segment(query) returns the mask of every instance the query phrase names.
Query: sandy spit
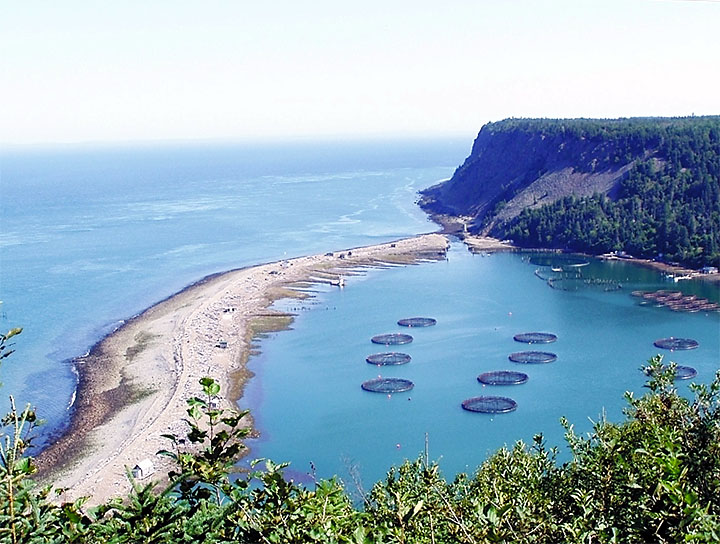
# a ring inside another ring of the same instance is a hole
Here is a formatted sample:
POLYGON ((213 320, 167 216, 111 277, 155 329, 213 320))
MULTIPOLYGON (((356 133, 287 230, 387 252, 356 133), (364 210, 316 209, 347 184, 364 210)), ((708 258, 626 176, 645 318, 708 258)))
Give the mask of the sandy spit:
POLYGON ((272 327, 267 321, 287 322, 288 316, 267 309, 273 300, 291 295, 290 289, 294 283, 321 279, 336 283, 347 268, 392 262, 409 264, 424 259, 443 259, 448 247, 448 239, 440 234, 427 234, 390 243, 276 262, 209 276, 143 312, 98 343, 86 357, 78 359, 79 385, 68 431, 38 456, 39 478, 65 490, 58 500, 73 500, 80 497, 90 497, 88 505, 98 504, 116 496, 124 496, 131 489, 125 471, 144 459, 151 459, 160 475, 170 468, 167 458, 155 456, 156 452, 170 445, 160 435, 167 433, 184 434, 185 399, 200 394, 199 378, 210 375, 221 383, 226 408, 232 408, 250 374, 246 368, 253 335, 263 328, 272 327))

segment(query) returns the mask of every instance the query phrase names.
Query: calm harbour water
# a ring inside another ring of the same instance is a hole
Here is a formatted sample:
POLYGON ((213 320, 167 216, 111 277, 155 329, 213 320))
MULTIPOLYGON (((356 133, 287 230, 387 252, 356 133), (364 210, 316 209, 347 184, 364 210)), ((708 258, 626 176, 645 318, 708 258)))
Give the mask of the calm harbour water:
MULTIPOLYGON (((314 300, 278 302, 280 308, 303 307, 291 330, 262 341, 262 354, 250 361, 256 376, 249 384, 244 404, 251 406, 262 437, 251 444, 254 455, 292 462, 292 470, 301 478, 314 462, 319 476, 347 475, 347 466, 355 466, 367 485, 382 475, 390 465, 422 452, 425 432, 429 433, 431 458, 440 458, 446 474, 473 468, 498 446, 543 432, 551 445, 562 445, 561 414, 586 431, 604 409, 610 419, 621 418, 624 390, 641 391, 644 378, 637 368, 657 351, 651 342, 661 336, 689 336, 699 340, 701 348, 672 357, 698 369, 698 381, 709 381, 717 368, 720 345, 717 316, 682 314, 637 305, 628 294, 632 288, 668 287, 657 273, 620 263, 592 263, 585 272, 590 277, 623 281, 623 289, 614 293, 593 287, 570 292, 550 289, 522 254, 471 255, 456 243, 447 261, 366 272, 350 279, 344 291, 317 286, 314 300), (511 336, 531 329, 558 333, 559 341, 547 347, 559 355, 556 363, 520 368, 531 376, 528 384, 501 390, 519 403, 517 412, 491 417, 463 412, 458 405, 465 398, 486 392, 474 378, 483 370, 520 367, 506 360, 510 352, 524 349, 511 336), (368 341, 373 334, 396 331, 398 318, 424 314, 438 318, 437 327, 411 330, 416 340, 406 348, 414 360, 406 366, 380 370, 364 362, 366 355, 379 350, 368 341), (360 391, 360 383, 378 374, 408 377, 417 384, 411 392, 388 397, 360 391)), ((45 437, 66 424, 75 383, 71 361, 125 319, 205 275, 239 266, 393 240, 435 228, 415 205, 417 191, 451 175, 469 149, 470 141, 346 143, 15 151, 1 155, 0 327, 24 326, 14 354, 3 366, 0 393, 34 403, 47 422, 45 437)), ((691 282, 679 287, 717 298, 717 289, 691 282)))
MULTIPOLYGON (((262 353, 250 363, 257 375, 247 390, 244 406, 252 408, 262 436, 251 443, 252 455, 289 461, 297 479, 307 478, 312 462, 319 476, 339 475, 348 480, 350 466, 367 485, 382 477, 389 466, 420 455, 428 432, 430 453, 449 477, 460 471, 471 471, 498 447, 520 440, 530 443, 534 434, 541 433, 566 456, 560 418, 565 415, 579 432, 587 432, 603 413, 610 420, 621 421, 625 390, 642 394, 645 378, 639 367, 659 351, 652 341, 665 336, 690 337, 700 341, 699 349, 666 353, 666 359, 697 368, 699 382, 710 382, 720 365, 720 314, 680 314, 666 309, 638 305, 630 290, 673 287, 656 272, 620 262, 593 262, 583 269, 584 286, 575 291, 554 290, 538 277, 528 255, 514 252, 475 257, 456 242, 446 261, 370 272, 360 278, 350 278, 344 290, 320 288, 313 302, 282 301, 278 307, 291 310, 304 306, 290 332, 281 332, 262 342, 262 353), (462 400, 481 395, 507 395, 519 403, 515 412, 490 416, 462 411, 462 400), (416 384, 412 391, 389 396, 362 391, 359 384, 378 375, 408 378, 416 384), (482 386, 475 378, 482 372, 504 369, 524 371, 530 378, 526 384, 513 386, 482 386), (409 365, 378 367, 364 362, 369 353, 400 350, 413 356, 409 365), (551 364, 526 365, 509 362, 508 354, 531 349, 554 352, 559 358, 551 364), (388 332, 409 332, 415 338, 411 344, 387 348, 370 344, 371 336, 388 332), (556 343, 532 346, 513 341, 514 334, 531 331, 548 331, 559 335, 556 343), (397 319, 421 315, 433 317, 439 321, 435 327, 407 329, 396 325, 397 319), (620 290, 605 291, 608 280, 623 283, 620 290)), ((718 288, 705 284, 683 284, 684 290, 717 299, 718 288)), ((687 382, 677 382, 681 391, 688 392, 687 382)))

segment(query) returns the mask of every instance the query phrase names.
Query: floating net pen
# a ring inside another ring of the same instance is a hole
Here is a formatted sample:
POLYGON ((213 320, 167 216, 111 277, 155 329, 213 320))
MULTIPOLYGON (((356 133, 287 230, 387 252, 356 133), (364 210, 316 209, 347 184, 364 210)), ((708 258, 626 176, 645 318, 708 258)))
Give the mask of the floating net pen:
POLYGON ((504 370, 499 371, 493 371, 480 374, 476 379, 481 383, 487 385, 519 385, 527 382, 529 378, 527 374, 520 372, 504 370))
POLYGON ((370 355, 365 359, 367 363, 380 366, 391 365, 400 365, 409 363, 411 360, 411 356, 407 354, 398 352, 386 352, 384 353, 378 353, 370 355))
POLYGON ((684 380, 693 378, 697 376, 697 372, 695 368, 687 366, 679 365, 676 367, 675 379, 684 380))
POLYGON ((493 414, 510 412, 516 410, 517 404, 514 400, 506 397, 490 396, 483 396, 479 397, 473 397, 462 402, 462 408, 468 411, 493 414))
POLYGON ((400 319, 397 323, 398 325, 406 327, 427 327, 436 325, 437 321, 433 318, 423 317, 414 317, 410 318, 400 319))
POLYGON ((687 338, 681 338, 670 337, 659 339, 654 342, 654 346, 662 349, 673 350, 688 350, 697 348, 699 344, 696 340, 687 338))
POLYGON ((549 352, 535 351, 525 351, 521 352, 517 352, 509 354, 509 360, 513 362, 527 364, 543 364, 553 362, 557 359, 557 355, 549 352))
MULTIPOLYGON (((674 379, 679 380, 684 380, 691 379, 697 376, 697 372, 695 368, 688 366, 681 365, 677 365, 676 368, 674 379)), ((644 372, 648 375, 655 374, 648 369, 644 372)), ((660 369, 661 371, 665 370, 664 365, 660 369)))
POLYGON ((391 333, 387 334, 383 334, 374 336, 371 339, 372 343, 384 345, 399 345, 411 343, 413 341, 413 337, 407 334, 397 333, 391 333))
POLYGON ((363 382, 361 386, 363 390, 373 392, 389 394, 390 393, 396 393, 410 390, 414 387, 414 383, 410 380, 399 378, 376 378, 374 379, 363 382))
POLYGON ((557 335, 551 333, 539 332, 529 332, 515 335, 513 339, 518 342, 532 344, 546 344, 555 342, 557 339, 557 335))

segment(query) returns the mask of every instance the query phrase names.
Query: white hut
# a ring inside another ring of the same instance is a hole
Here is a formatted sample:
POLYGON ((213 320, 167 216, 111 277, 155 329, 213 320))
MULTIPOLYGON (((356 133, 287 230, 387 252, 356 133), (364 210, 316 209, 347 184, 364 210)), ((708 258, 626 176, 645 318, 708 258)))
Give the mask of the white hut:
POLYGON ((132 470, 132 474, 134 478, 140 480, 148 477, 154 473, 155 469, 153 464, 150 459, 146 458, 139 462, 132 470))

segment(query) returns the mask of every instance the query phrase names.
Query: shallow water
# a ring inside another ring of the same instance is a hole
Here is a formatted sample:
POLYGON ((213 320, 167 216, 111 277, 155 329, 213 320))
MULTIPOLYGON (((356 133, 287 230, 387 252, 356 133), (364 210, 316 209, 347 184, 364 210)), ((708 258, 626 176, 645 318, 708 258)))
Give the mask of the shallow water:
MULTIPOLYGON (((720 365, 720 314, 681 314, 660 308, 642 306, 629 294, 632 289, 670 287, 658 273, 619 262, 593 262, 583 269, 584 286, 572 292, 552 288, 534 274, 537 269, 526 254, 501 253, 483 257, 470 255, 461 244, 454 245, 446 261, 368 272, 363 278, 350 277, 344 290, 326 288, 311 302, 283 301, 278 307, 291 310, 304 307, 292 328, 261 342, 262 354, 251 360, 251 369, 258 375, 250 381, 243 406, 251 408, 262 435, 250 443, 253 456, 289 461, 295 478, 307 479, 312 466, 321 478, 337 474, 349 481, 351 468, 367 486, 384 475, 389 466, 420 455, 428 432, 430 453, 449 477, 460 471, 471 471, 497 448, 520 439, 530 443, 534 434, 542 432, 550 446, 559 446, 561 458, 567 458, 559 419, 564 415, 584 433, 603 415, 618 422, 622 417, 625 390, 642 394, 645 378, 639 367, 659 351, 652 342, 664 336, 691 337, 701 342, 697 350, 665 354, 666 358, 698 369, 697 382, 709 382, 720 365), (466 412, 459 406, 464 399, 481 395, 507 395, 519 403, 516 412, 490 415, 466 412), (416 384, 412 391, 390 395, 363 392, 361 383, 378 375, 408 378, 416 384), (526 384, 513 386, 482 386, 475 378, 482 372, 501 369, 520 370, 531 377, 526 384), (364 362, 369 353, 394 350, 411 354, 412 362, 402 366, 378 367, 364 362), (556 353, 558 361, 534 366, 509 362, 509 353, 533 349, 556 353), (389 332, 408 332, 415 338, 411 344, 387 348, 370 344, 371 336, 389 332), (515 333, 544 330, 559 335, 556 343, 531 346, 513 341, 515 333), (406 329, 395 325, 398 318, 426 316, 438 319, 435 327, 406 329), (623 285, 618 291, 605 290, 610 283, 623 285)), ((718 299, 718 288, 694 282, 680 286, 718 299)), ((677 382, 680 390, 688 393, 687 382, 677 382)))

